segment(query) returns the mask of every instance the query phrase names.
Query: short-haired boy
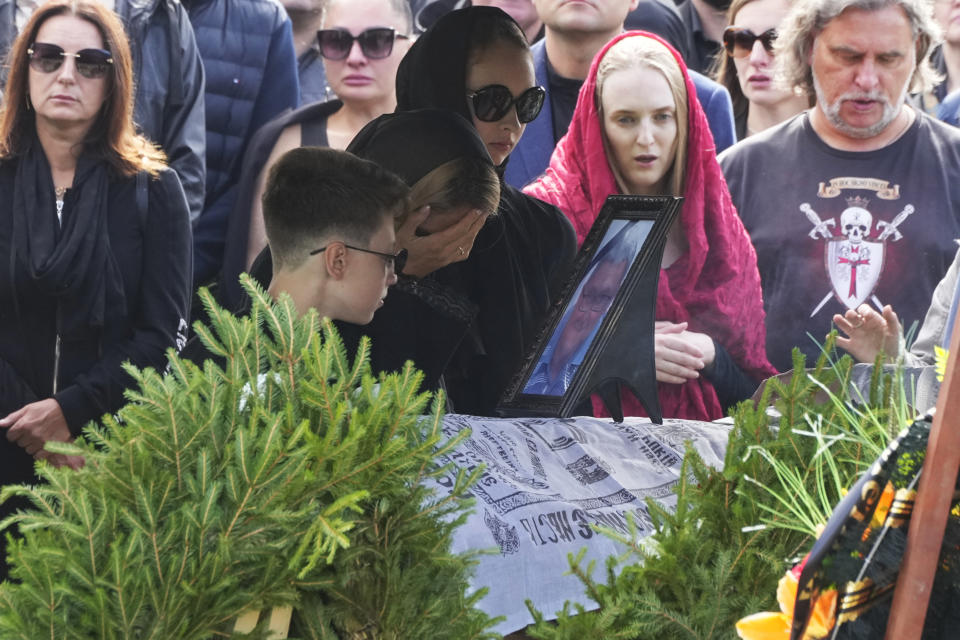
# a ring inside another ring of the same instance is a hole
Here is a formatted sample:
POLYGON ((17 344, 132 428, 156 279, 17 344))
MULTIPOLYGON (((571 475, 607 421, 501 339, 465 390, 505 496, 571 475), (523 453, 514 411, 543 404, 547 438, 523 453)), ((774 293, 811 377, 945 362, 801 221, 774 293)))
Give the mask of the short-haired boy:
POLYGON ((383 303, 388 287, 395 283, 405 255, 395 253, 394 219, 405 211, 408 188, 399 178, 375 164, 342 151, 316 147, 302 147, 286 152, 270 169, 262 199, 264 222, 273 265, 273 275, 267 290, 275 299, 282 291, 290 295, 301 314, 313 306, 323 316, 360 325, 369 323, 374 313, 383 303))

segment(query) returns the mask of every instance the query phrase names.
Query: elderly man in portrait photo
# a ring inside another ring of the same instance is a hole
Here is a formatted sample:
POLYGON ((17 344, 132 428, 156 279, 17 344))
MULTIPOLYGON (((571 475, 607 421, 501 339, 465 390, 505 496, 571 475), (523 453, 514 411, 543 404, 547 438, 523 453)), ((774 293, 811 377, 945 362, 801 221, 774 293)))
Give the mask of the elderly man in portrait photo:
POLYGON ((907 328, 924 317, 933 290, 951 263, 957 247, 952 240, 960 235, 960 133, 906 104, 908 91, 925 91, 936 79, 927 58, 939 34, 927 0, 800 0, 787 16, 776 44, 784 82, 817 98, 815 107, 733 147, 719 157, 734 201, 756 248, 766 310, 768 358, 780 371, 792 368, 791 349, 798 346, 810 362, 821 352, 817 342, 830 330, 832 317, 867 303, 879 310, 891 304, 907 328))
POLYGON ((562 396, 571 383, 628 273, 653 226, 653 222, 648 220, 623 221, 615 219, 606 230, 604 242, 592 258, 581 281, 523 390, 523 393, 562 396))
POLYGON ((618 255, 606 256, 592 265, 577 295, 541 356, 536 369, 524 389, 524 394, 563 395, 570 384, 601 324, 624 279, 635 254, 629 254, 628 246, 618 255))

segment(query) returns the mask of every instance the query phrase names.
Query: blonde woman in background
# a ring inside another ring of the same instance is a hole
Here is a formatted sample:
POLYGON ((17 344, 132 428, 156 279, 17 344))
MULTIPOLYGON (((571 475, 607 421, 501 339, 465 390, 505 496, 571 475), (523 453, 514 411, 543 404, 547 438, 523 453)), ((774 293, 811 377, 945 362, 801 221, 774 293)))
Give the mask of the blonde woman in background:
POLYGON ((395 81, 398 65, 413 41, 413 20, 407 0, 326 0, 319 29, 316 33, 316 44, 324 65, 327 82, 338 99, 304 105, 268 123, 257 132, 247 149, 239 183, 241 191, 229 221, 217 299, 228 308, 236 308, 244 296, 238 282, 239 273, 249 269, 253 261, 267 244, 260 201, 269 169, 286 151, 303 146, 320 146, 343 150, 366 124, 382 114, 393 111, 396 104, 395 81))
MULTIPOLYGON (((654 34, 635 31, 619 35, 597 54, 579 97, 570 128, 555 150, 545 176, 525 189, 527 193, 555 205, 571 220, 582 243, 609 194, 684 196, 681 213, 669 232, 661 264, 656 306, 655 355, 659 397, 664 417, 703 420, 720 419, 731 405, 750 396, 760 381, 775 372, 765 356, 764 316, 755 253, 733 206, 714 151, 712 134, 681 55, 654 34)), ((631 393, 622 391, 625 414, 644 415, 642 406, 631 393)), ((603 405, 595 400, 593 406, 598 415, 606 415, 603 405)))

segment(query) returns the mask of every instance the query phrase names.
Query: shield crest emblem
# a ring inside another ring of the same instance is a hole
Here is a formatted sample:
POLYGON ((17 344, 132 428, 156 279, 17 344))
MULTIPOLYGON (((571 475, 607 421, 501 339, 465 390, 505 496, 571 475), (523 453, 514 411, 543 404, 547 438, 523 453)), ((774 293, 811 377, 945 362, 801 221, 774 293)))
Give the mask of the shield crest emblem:
POLYGON ((852 243, 847 238, 833 238, 827 241, 825 248, 825 265, 835 297, 849 309, 855 309, 870 297, 874 290, 882 273, 885 254, 885 242, 864 240, 856 244, 852 243))

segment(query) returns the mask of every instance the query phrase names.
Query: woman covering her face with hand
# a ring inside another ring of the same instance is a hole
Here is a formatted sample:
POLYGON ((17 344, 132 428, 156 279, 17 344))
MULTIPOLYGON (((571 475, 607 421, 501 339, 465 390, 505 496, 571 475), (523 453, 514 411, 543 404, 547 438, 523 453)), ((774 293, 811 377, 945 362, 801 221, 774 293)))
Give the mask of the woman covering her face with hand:
MULTIPOLYGON (((335 321, 348 353, 355 353, 362 335, 371 337, 370 365, 375 372, 400 370, 409 359, 424 373, 423 388, 437 388, 451 357, 475 319, 478 307, 461 284, 457 267, 470 256, 476 235, 499 203, 500 181, 483 143, 468 122, 455 114, 438 110, 421 110, 381 115, 362 129, 346 150, 399 176, 410 188, 405 215, 398 222, 395 250, 408 249, 399 274, 407 274, 392 286, 369 324, 361 325, 335 321)), ((273 267, 269 246, 255 259, 249 274, 262 284, 271 282, 273 267)))
POLYGON ((471 326, 475 325, 479 306, 466 282, 464 265, 471 259, 477 233, 499 205, 500 182, 482 141, 466 120, 448 112, 426 109, 388 114, 378 118, 362 129, 347 150, 396 174, 409 185, 408 214, 396 231, 397 249, 407 249, 408 256, 399 278, 368 326, 340 325, 341 334, 351 347, 363 334, 371 337, 371 361, 374 371, 398 370, 410 359, 425 374, 424 387, 436 388, 471 326))
MULTIPOLYGON (((755 252, 733 206, 715 154, 714 143, 703 111, 695 97, 695 90, 680 56, 657 36, 642 32, 629 32, 616 37, 596 56, 584 85, 567 135, 558 143, 545 176, 524 191, 558 206, 571 220, 582 243, 609 194, 684 196, 683 209, 668 234, 659 280, 656 313, 655 350, 660 402, 665 417, 710 420, 722 417, 726 408, 751 395, 760 380, 776 373, 765 356, 764 314, 755 252)), ((622 392, 624 413, 643 416, 642 405, 628 392, 622 392)), ((600 403, 594 401, 595 412, 605 411, 600 403)))
MULTIPOLYGON (((477 236, 466 260, 426 276, 462 293, 477 306, 477 317, 444 373, 445 382, 456 412, 491 416, 503 392, 530 347, 533 337, 563 284, 575 253, 575 237, 569 223, 556 208, 528 196, 501 181, 498 214, 489 217, 477 236)), ((398 111, 422 108, 442 109, 458 114, 473 125, 501 175, 527 123, 537 117, 543 104, 544 89, 536 86, 532 58, 524 34, 515 21, 498 8, 474 7, 448 13, 420 36, 400 65, 397 77, 398 111)))

